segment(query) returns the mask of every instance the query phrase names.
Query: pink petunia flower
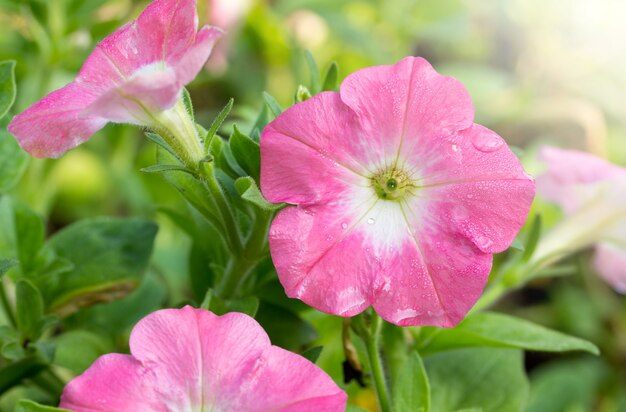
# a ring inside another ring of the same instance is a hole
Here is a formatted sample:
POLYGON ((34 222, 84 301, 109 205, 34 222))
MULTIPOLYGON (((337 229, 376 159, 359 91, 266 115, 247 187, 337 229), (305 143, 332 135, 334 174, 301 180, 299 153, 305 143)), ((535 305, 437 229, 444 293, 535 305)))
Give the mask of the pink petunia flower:
POLYGON ((135 326, 130 337, 130 348, 132 355, 110 354, 101 357, 85 372, 70 382, 64 389, 60 407, 80 412, 103 411, 127 412, 212 411, 261 412, 278 411, 289 412, 344 411, 347 396, 326 373, 305 358, 270 344, 268 336, 254 319, 241 313, 230 313, 219 317, 209 311, 187 307, 181 309, 164 309, 148 315, 135 326))
POLYGON ((547 165, 547 172, 537 179, 538 190, 542 197, 558 204, 566 214, 566 218, 541 239, 531 263, 541 266, 545 266, 573 252, 595 245, 596 250, 594 262, 599 274, 620 293, 626 293, 626 168, 622 168, 590 154, 573 150, 567 150, 550 147, 543 147, 539 156, 547 165))
POLYGON ((473 123, 474 110, 468 92, 457 80, 439 75, 424 58, 407 57, 395 65, 365 68, 344 79, 339 92, 324 92, 288 109, 265 128, 261 141, 261 189, 268 201, 295 204, 279 212, 272 225, 269 237, 271 254, 281 281, 287 293, 322 311, 343 316, 354 316, 371 305, 387 321, 400 325, 432 325, 451 327, 458 323, 477 300, 487 281, 493 254, 506 250, 525 221, 534 193, 534 181, 524 171, 520 163, 497 133, 473 123))
MULTIPOLYGON (((180 99, 182 88, 196 76, 208 58, 215 42, 221 33, 220 29, 206 26, 197 31, 198 22, 195 0, 155 0, 141 13, 137 20, 128 23, 100 42, 85 62, 75 80, 62 88, 51 93, 12 120, 8 129, 18 140, 23 148, 35 157, 57 157, 85 141, 108 122, 128 123, 146 126, 175 135, 188 134, 188 130, 177 130, 188 126, 189 121, 181 118, 184 107, 180 99)), ((190 157, 202 157, 200 143, 192 141, 197 137, 177 136, 184 141, 178 143, 190 157)))

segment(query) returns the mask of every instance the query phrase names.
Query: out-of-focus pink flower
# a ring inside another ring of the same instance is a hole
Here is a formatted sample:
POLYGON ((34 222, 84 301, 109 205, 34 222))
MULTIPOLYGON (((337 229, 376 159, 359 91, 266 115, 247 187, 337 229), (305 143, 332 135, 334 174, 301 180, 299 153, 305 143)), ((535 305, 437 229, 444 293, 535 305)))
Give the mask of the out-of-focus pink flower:
POLYGON ((18 140, 23 148, 35 157, 56 157, 85 141, 109 121, 142 125, 158 128, 170 126, 167 117, 159 114, 174 106, 179 99, 182 88, 196 76, 209 56, 216 40, 222 34, 220 29, 206 26, 197 31, 198 22, 195 0, 156 0, 149 5, 136 20, 125 25, 99 43, 84 64, 75 80, 61 89, 54 91, 13 119, 8 129, 18 140))
POLYGON ((210 410, 248 412, 282 411, 287 412, 344 411, 347 395, 317 366, 300 356, 270 344, 268 336, 254 319, 241 313, 230 313, 219 317, 206 310, 186 308, 160 310, 146 317, 135 326, 130 338, 130 348, 132 355, 110 354, 102 356, 85 372, 70 382, 63 391, 60 407, 79 412, 88 411, 145 412, 210 410))
POLYGON ((247 13, 252 8, 254 0, 208 0, 208 19, 209 23, 223 28, 226 32, 226 36, 216 47, 212 57, 207 64, 208 69, 214 72, 220 73, 226 70, 228 64, 227 59, 229 50, 231 46, 234 32, 235 32, 247 13))
POLYGON ((567 217, 542 239, 532 260, 538 265, 545 265, 561 258, 567 254, 595 245, 596 251, 594 262, 599 274, 619 292, 626 294, 626 169, 587 153, 550 147, 543 147, 539 156, 547 165, 547 172, 537 179, 538 190, 541 196, 558 204, 566 212, 567 217))
POLYGON ((344 79, 339 92, 324 92, 287 110, 265 128, 261 140, 261 190, 268 200, 298 205, 283 209, 273 222, 269 236, 271 253, 280 279, 289 297, 296 297, 321 311, 352 317, 371 305, 384 319, 399 325, 433 325, 451 327, 460 321, 476 301, 484 287, 491 267, 492 255, 507 248, 524 222, 534 195, 534 183, 502 139, 492 131, 473 123, 474 110, 468 92, 457 80, 439 75, 425 59, 409 57, 394 65, 365 68, 344 79))

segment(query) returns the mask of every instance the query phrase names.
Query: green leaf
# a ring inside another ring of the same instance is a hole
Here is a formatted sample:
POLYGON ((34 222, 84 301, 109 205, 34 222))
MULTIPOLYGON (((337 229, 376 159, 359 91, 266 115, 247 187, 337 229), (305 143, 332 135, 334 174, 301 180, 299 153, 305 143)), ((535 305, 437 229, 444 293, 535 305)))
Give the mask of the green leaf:
POLYGON ((16 260, 8 259, 0 259, 0 279, 11 267, 15 266, 18 262, 16 260))
POLYGON ((314 363, 316 363, 323 350, 323 346, 315 346, 301 353, 300 355, 305 358, 314 363))
POLYGON ((40 292, 31 282, 25 279, 21 279, 16 284, 16 316, 17 326, 21 334, 23 342, 27 340, 31 341, 35 341, 40 337, 42 329, 42 323, 44 312, 44 303, 40 292))
POLYGON ((178 171, 190 174, 193 176, 197 176, 195 172, 183 166, 179 165, 173 165, 159 164, 140 169, 140 171, 147 173, 157 173, 174 171, 178 171))
POLYGON ((280 346, 286 349, 299 352, 301 348, 311 343, 318 338, 318 333, 312 325, 302 319, 297 315, 278 306, 265 302, 261 302, 256 318, 261 325, 267 332, 273 344, 280 346))
POLYGON ((232 153, 236 161, 243 170, 256 181, 259 181, 260 177, 260 148, 259 144, 240 132, 235 124, 233 132, 229 140, 229 145, 232 153))
POLYGON ((74 266, 73 270, 54 276, 44 277, 37 280, 47 306, 54 312, 63 317, 75 312, 83 307, 119 299, 131 292, 140 281, 149 261, 158 227, 154 223, 143 219, 96 218, 83 220, 66 227, 49 240, 48 244, 59 257, 69 260, 74 266))
POLYGON ((431 400, 430 407, 432 411, 454 411, 472 409, 481 410, 485 412, 517 412, 522 411, 528 397, 529 385, 524 371, 522 350, 512 349, 478 348, 480 349, 463 349, 440 353, 424 358, 424 364, 430 382, 431 392, 431 400))
POLYGON ((37 351, 24 358, 16 362, 0 367, 0 395, 12 387, 21 383, 22 380, 36 375, 48 366, 50 360, 42 353, 37 351))
POLYGON ((428 336, 422 343, 421 353, 431 353, 459 348, 480 346, 520 348, 528 350, 552 352, 559 352, 580 350, 595 354, 599 353, 598 348, 592 343, 579 338, 563 334, 532 323, 528 321, 502 314, 486 312, 470 315, 456 327, 452 329, 431 329, 426 331, 428 336))
POLYGON ((278 204, 273 204, 269 202, 264 198, 254 180, 250 177, 240 177, 235 182, 235 186, 242 198, 264 210, 273 211, 279 210, 286 205, 282 203, 278 204))
POLYGON ((206 294, 200 307, 209 310, 218 315, 222 315, 231 312, 237 312, 244 313, 252 317, 256 316, 259 306, 259 300, 257 297, 251 296, 233 299, 224 300, 215 295, 212 289, 208 289, 206 294))
POLYGON ((332 91, 337 89, 338 85, 338 65, 334 60, 329 66, 324 77, 322 91, 332 91))
POLYGON ((16 405, 14 412, 70 412, 69 410, 63 409, 58 408, 50 406, 44 406, 30 400, 22 399, 16 405))
POLYGON ((266 92, 263 92, 263 95, 264 101, 267 107, 272 113, 274 117, 278 117, 282 112, 283 110, 279 104, 273 96, 266 92))
POLYGON ((204 143, 205 149, 205 153, 209 153, 210 148, 214 137, 223 123, 226 118, 229 114, 232 109, 235 99, 231 98, 212 123, 205 137, 204 143))
POLYGON ((183 88, 182 94, 183 102, 187 111, 187 112, 190 116, 193 123, 195 123, 194 112, 192 100, 189 92, 187 88, 183 88))
POLYGON ((15 186, 22 176, 28 164, 30 158, 27 153, 21 149, 16 139, 4 130, 0 129, 0 194, 8 191, 15 186))
POLYGON ((16 88, 14 72, 16 61, 4 61, 0 63, 0 118, 5 116, 15 101, 16 93, 16 88))
POLYGON ((304 51, 305 60, 306 60, 310 75, 310 85, 311 85, 310 89, 314 95, 319 93, 321 89, 321 83, 319 70, 315 60, 312 54, 308 49, 304 51))
POLYGON ((354 405, 350 404, 348 404, 345 412, 368 412, 366 410, 354 405))
POLYGON ((312 97, 311 93, 306 87, 302 85, 298 85, 294 98, 295 103, 297 103, 305 101, 312 97))
POLYGON ((533 220, 525 245, 524 249, 524 253, 522 257, 522 261, 528 261, 532 256, 536 248, 541 232, 542 223, 541 219, 541 215, 537 214, 533 220))
POLYGON ((85 330, 71 330, 60 335, 54 340, 56 347, 54 358, 54 364, 68 369, 77 375, 82 373, 100 356, 115 350, 114 346, 110 340, 104 336, 85 330))
POLYGON ((159 134, 152 132, 144 132, 145 136, 150 140, 167 151, 171 154, 177 159, 180 160, 177 153, 174 150, 159 134))
POLYGON ((38 255, 44 243, 45 237, 45 231, 43 219, 23 203, 13 198, 12 204, 14 219, 14 224, 17 254, 22 268, 22 273, 27 274, 35 269, 38 264, 38 255))
POLYGON ((393 403, 395 411, 409 411, 430 412, 430 386, 423 362, 419 355, 413 351, 403 369, 400 373, 401 379, 396 380, 393 390, 393 403))

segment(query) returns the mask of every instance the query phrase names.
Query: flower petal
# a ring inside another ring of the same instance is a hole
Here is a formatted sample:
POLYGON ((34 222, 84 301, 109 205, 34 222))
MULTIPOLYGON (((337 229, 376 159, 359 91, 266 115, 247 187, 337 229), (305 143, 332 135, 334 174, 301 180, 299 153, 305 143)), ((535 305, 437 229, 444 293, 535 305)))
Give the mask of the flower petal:
POLYGON ((295 204, 305 204, 316 203, 335 198, 349 184, 360 186, 369 184, 369 180, 362 175, 365 167, 356 160, 362 152, 369 152, 367 140, 358 138, 359 130, 352 111, 342 103, 337 93, 326 91, 288 109, 266 127, 261 138, 261 189, 264 196, 271 202, 285 202, 295 204))
POLYGON ((374 292, 373 279, 380 266, 375 255, 364 247, 366 234, 361 230, 365 214, 376 202, 374 198, 357 194, 350 200, 350 194, 345 194, 340 198, 327 204, 307 207, 290 207, 281 211, 273 221, 269 235, 270 250, 280 280, 288 296, 298 298, 319 310, 329 313, 345 316, 352 316, 361 312, 371 304, 374 292))
POLYGON ((371 145, 379 148, 378 152, 381 160, 377 166, 381 168, 395 161, 406 146, 424 145, 427 138, 437 138, 471 126, 473 120, 474 112, 470 97, 463 85, 455 79, 438 74, 425 59, 417 57, 407 57, 394 65, 365 68, 350 75, 342 82, 340 89, 341 98, 344 103, 354 110, 371 145))
POLYGON ((180 310, 172 309, 158 311, 140 321, 133 330, 130 339, 131 352, 135 358, 155 371, 155 386, 161 397, 167 404, 176 405, 182 409, 202 404, 214 404, 220 400, 222 388, 231 387, 240 383, 240 374, 251 367, 270 343, 266 334, 254 319, 242 314, 232 313, 219 317, 207 311, 186 307, 180 310))
POLYGON ((440 226, 442 222, 434 217, 418 216, 404 205, 403 211, 408 229, 404 231, 401 247, 396 249, 388 258, 388 262, 379 275, 385 284, 377 295, 373 306, 377 313, 387 321, 401 326, 428 325, 442 327, 453 327, 462 319, 479 297, 486 284, 491 266, 491 255, 480 252, 471 242, 464 238, 447 232, 446 228, 440 226))
POLYGON ((524 170, 520 162, 497 134, 479 125, 474 126, 451 136, 449 140, 441 140, 433 143, 433 148, 439 155, 430 155, 431 162, 423 166, 422 170, 416 173, 426 177, 418 183, 424 186, 417 189, 420 194, 420 202, 428 202, 428 214, 446 223, 447 229, 454 236, 462 235, 471 240, 483 253, 498 253, 508 248, 525 221, 534 197, 534 180, 524 170))
POLYGON ((198 18, 196 12, 196 0, 156 0, 146 7, 137 20, 137 31, 141 53, 145 55, 149 62, 160 61, 167 61, 171 58, 180 57, 194 41, 198 23, 198 18))
POLYGON ((155 377, 153 372, 144 368, 142 364, 130 356, 119 354, 108 354, 97 359, 89 369, 66 385, 61 398, 60 408, 67 409, 78 412, 98 412, 105 411, 128 412, 146 411, 155 412, 168 412, 168 408, 158 400, 152 385, 152 381, 155 377))
POLYGON ((14 135, 25 150, 35 157, 57 157, 85 141, 94 133, 99 130, 106 124, 106 120, 96 116, 83 116, 81 112, 83 107, 92 103, 95 97, 90 90, 79 83, 73 82, 62 88, 51 93, 20 114, 14 117, 8 127, 8 131, 14 135))
POLYGON ((597 243, 594 259, 594 264, 600 276, 604 279, 619 293, 626 294, 626 249, 621 248, 614 244, 606 242, 597 243))
POLYGON ((587 153, 574 150, 567 150, 546 146, 541 149, 539 157, 548 165, 547 172, 537 179, 537 187, 539 192, 543 197, 560 205, 566 213, 571 213, 587 202, 597 198, 601 190, 611 190, 611 180, 617 179, 626 180, 626 169, 621 168, 605 160, 587 153))
POLYGON ((181 85, 185 85, 192 81, 197 76, 209 57, 218 38, 222 36, 223 32, 220 28, 205 26, 197 33, 194 44, 184 51, 181 56, 175 56, 168 59, 168 63, 174 67, 178 80, 181 85))
POLYGON ((312 411, 344 411, 346 404, 347 396, 332 380, 327 374, 314 364, 301 356, 295 354, 275 346, 271 346, 266 349, 247 375, 243 376, 239 384, 231 388, 231 395, 224 394, 225 403, 222 404, 223 410, 229 410, 246 412, 261 411, 301 412, 312 411), (233 404, 229 399, 238 400, 233 404))
POLYGON ((111 89, 102 95, 85 109, 86 114, 107 119, 114 122, 142 125, 149 125, 153 124, 152 114, 160 112, 173 106, 179 97, 181 87, 172 68, 165 66, 160 63, 156 63, 152 65, 145 66, 134 74, 131 78, 122 84, 111 89))

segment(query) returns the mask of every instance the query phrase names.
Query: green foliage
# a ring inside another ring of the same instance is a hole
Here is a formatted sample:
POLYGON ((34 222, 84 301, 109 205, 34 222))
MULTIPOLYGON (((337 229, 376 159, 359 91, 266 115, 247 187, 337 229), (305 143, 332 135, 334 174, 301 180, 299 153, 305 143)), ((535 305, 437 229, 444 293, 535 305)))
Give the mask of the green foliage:
POLYGON ((25 171, 29 161, 29 157, 20 147, 14 137, 0 127, 0 195, 12 189, 17 183, 25 171))
POLYGON ((338 87, 338 64, 334 61, 328 66, 322 85, 322 91, 335 91, 338 87))
POLYGON ((17 404, 13 412, 70 412, 67 410, 54 407, 41 405, 29 400, 21 399, 17 404))
POLYGON ((151 254, 154 238, 157 232, 157 227, 154 223, 141 219, 95 218, 74 223, 56 234, 49 240, 47 246, 53 250, 56 255, 71 262, 75 266, 70 270, 61 274, 36 279, 34 283, 39 284, 46 303, 50 310, 63 317, 75 312, 80 308, 121 298, 131 292, 140 281, 151 254))
POLYGON ((262 325, 270 337, 273 344, 277 345, 289 350, 298 351, 305 346, 310 344, 318 337, 318 333, 312 325, 304 320, 295 313, 286 310, 270 303, 262 301, 256 316, 257 321, 262 325))
POLYGON ((284 207, 284 204, 273 204, 267 201, 263 196, 254 180, 250 177, 241 177, 235 181, 235 186, 242 198, 253 204, 261 209, 269 211, 275 211, 284 207))
POLYGON ((35 341, 40 337, 42 330, 42 323, 44 312, 44 303, 41 294, 35 286, 29 281, 25 279, 21 279, 16 284, 16 306, 17 310, 16 314, 17 326, 21 333, 23 342, 30 341, 35 341))
POLYGON ((598 348, 593 344, 585 340, 560 333, 518 318, 507 315, 487 312, 470 315, 456 327, 452 329, 429 328, 424 331, 424 335, 421 340, 422 344, 420 352, 425 354, 454 349, 472 347, 507 347, 549 352, 580 351, 586 351, 598 355, 598 348))
POLYGON ((393 407, 395 411, 405 411, 414 410, 420 412, 430 412, 430 386, 424 365, 422 360, 417 352, 412 352, 409 356, 408 360, 399 374, 400 379, 397 379, 393 388, 393 407))
POLYGON ((259 144, 240 132, 235 125, 229 141, 229 146, 236 161, 248 176, 252 177, 256 182, 260 182, 260 149, 259 144))
POLYGON ((300 354, 300 355, 312 362, 315 363, 319 358, 323 350, 323 346, 315 346, 305 351, 300 354))
POLYGON ((486 412, 518 412, 523 409, 528 395, 529 385, 524 370, 521 351, 514 349, 482 348, 473 348, 448 351, 425 357, 424 362, 431 389, 431 400, 430 407, 432 411, 456 411, 474 408, 486 412))
POLYGON ((14 71, 15 67, 15 61, 0 61, 0 119, 5 116, 15 101, 16 95, 16 88, 14 71))

